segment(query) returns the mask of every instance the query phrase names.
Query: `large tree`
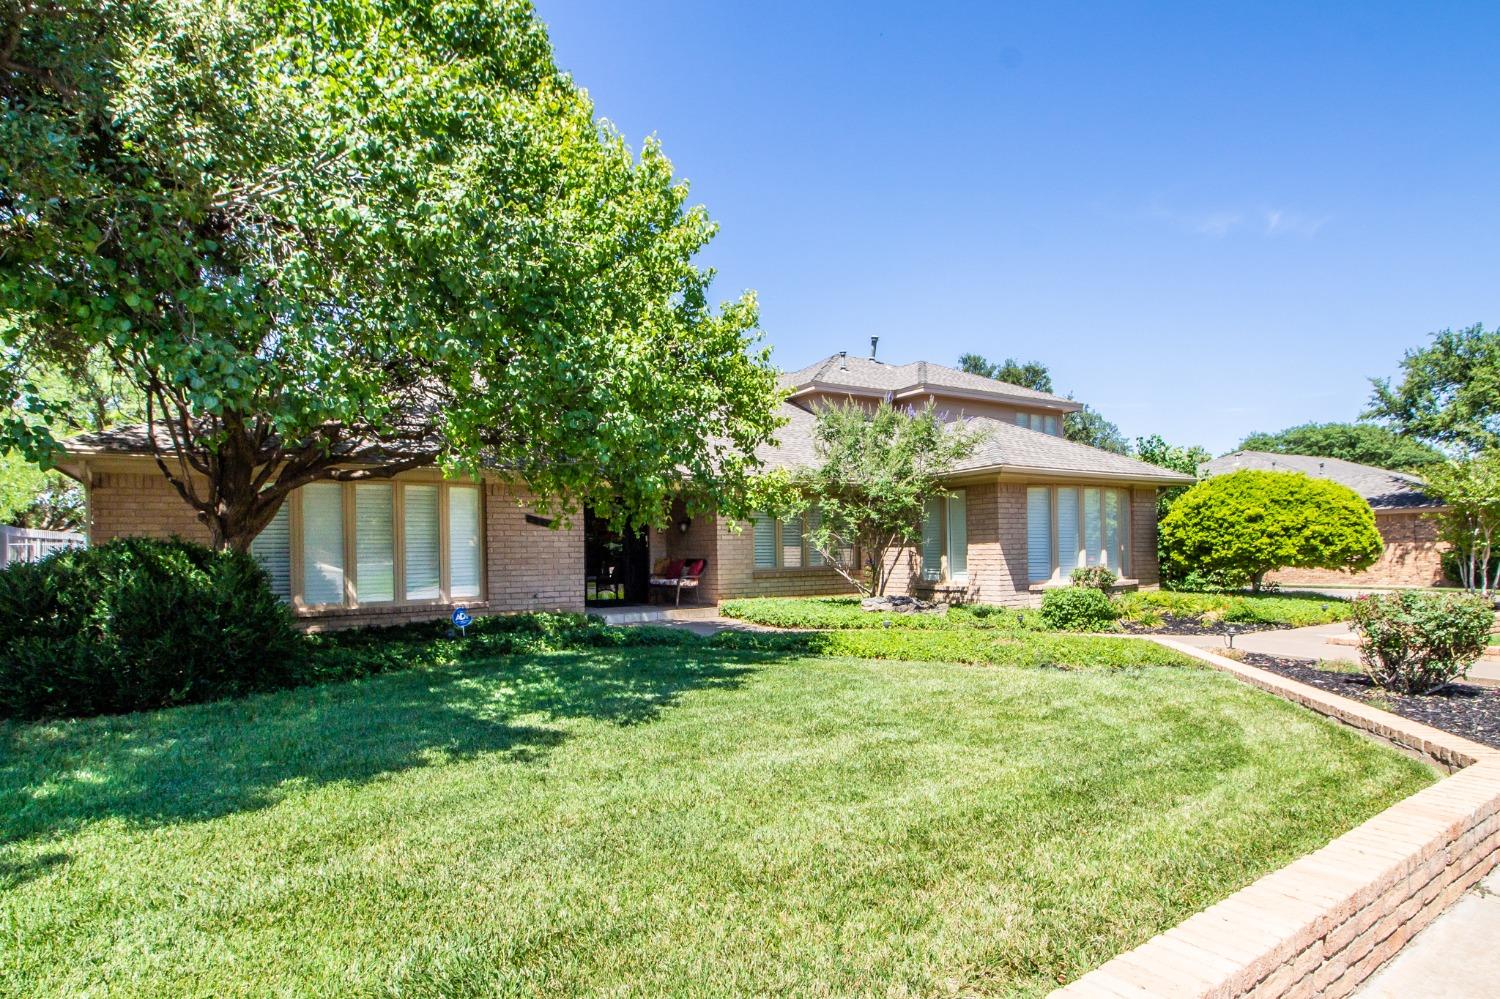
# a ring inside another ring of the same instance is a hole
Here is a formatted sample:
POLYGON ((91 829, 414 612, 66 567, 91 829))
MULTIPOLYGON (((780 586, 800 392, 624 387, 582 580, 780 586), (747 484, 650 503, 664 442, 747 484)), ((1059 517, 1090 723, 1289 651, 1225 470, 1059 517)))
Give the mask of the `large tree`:
POLYGON ((1445 461, 1444 455, 1434 448, 1377 423, 1305 423, 1273 433, 1252 433, 1242 440, 1237 448, 1285 454, 1298 454, 1340 459, 1381 468, 1413 471, 1445 461))
MULTIPOLYGON (((1198 445, 1172 445, 1159 435, 1136 438, 1132 454, 1139 459, 1153 465, 1196 477, 1200 466, 1213 457, 1208 450, 1198 445)), ((1158 520, 1169 512, 1174 502, 1191 486, 1176 486, 1159 489, 1157 495, 1157 514, 1158 520)))
POLYGON ((976 353, 965 353, 959 357, 959 367, 965 372, 1048 393, 1053 392, 1053 383, 1047 366, 1037 361, 1020 362, 1013 358, 1007 358, 1002 362, 993 362, 976 353))
POLYGON ((11 403, 0 443, 44 461, 56 451, 45 401, 21 370, 33 358, 66 364, 98 351, 145 396, 159 468, 222 546, 245 549, 293 489, 317 480, 359 480, 435 463, 467 472, 494 466, 526 481, 544 507, 587 503, 614 521, 657 521, 676 483, 692 478, 696 495, 734 511, 758 445, 774 431, 775 374, 755 342, 756 308, 749 295, 714 311, 707 296, 711 274, 692 263, 715 229, 653 141, 633 155, 619 135, 597 120, 590 99, 554 66, 546 32, 525 0, 349 0, 318 5, 290 0, 0 0, 0 389, 11 403))
POLYGON ((1358 571, 1372 566, 1384 550, 1370 506, 1347 486, 1297 473, 1245 470, 1206 479, 1182 494, 1159 524, 1159 544, 1165 575, 1180 579, 1192 571, 1259 590, 1267 573, 1284 568, 1317 568, 1358 571))
POLYGON ((1402 434, 1468 454, 1500 446, 1500 330, 1486 330, 1481 323, 1459 330, 1445 329, 1434 334, 1429 345, 1406 352, 1401 364, 1401 377, 1394 385, 1389 379, 1373 379, 1372 401, 1366 416, 1385 421, 1402 434))

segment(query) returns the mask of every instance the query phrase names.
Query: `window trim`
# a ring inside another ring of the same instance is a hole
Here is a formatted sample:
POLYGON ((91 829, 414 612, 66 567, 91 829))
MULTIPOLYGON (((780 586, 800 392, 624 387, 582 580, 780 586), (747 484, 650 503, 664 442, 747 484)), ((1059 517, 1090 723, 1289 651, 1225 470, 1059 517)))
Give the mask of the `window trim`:
POLYGON ((344 598, 342 602, 309 603, 304 599, 303 514, 301 489, 294 490, 284 502, 288 510, 288 554, 290 593, 285 599, 296 612, 321 612, 439 607, 457 604, 475 605, 488 602, 487 494, 483 483, 415 478, 387 480, 392 487, 393 599, 363 602, 358 599, 357 530, 354 489, 365 483, 331 483, 340 487, 343 514, 344 598), (413 484, 438 486, 439 594, 434 598, 406 599, 405 516, 405 487, 413 484), (452 489, 476 489, 479 575, 478 596, 453 597, 450 582, 449 502, 452 489))
MULTIPOLYGON (((752 540, 751 565, 753 574, 768 574, 818 572, 838 572, 835 563, 826 560, 816 565, 812 564, 812 557, 815 551, 808 541, 808 528, 806 514, 799 514, 796 518, 801 524, 800 565, 790 566, 784 564, 783 520, 774 518, 763 512, 752 513, 746 532, 752 540), (773 526, 775 566, 765 566, 755 563, 754 540, 755 522, 759 519, 769 520, 773 526)), ((847 569, 858 565, 857 548, 850 547, 850 564, 844 567, 847 569)))
MULTIPOLYGON (((1051 574, 1041 579, 1030 579, 1029 522, 1029 498, 1023 506, 1028 510, 1027 535, 1028 542, 1028 586, 1037 587, 1066 584, 1069 580, 1061 575, 1058 505, 1060 490, 1077 490, 1075 531, 1080 553, 1086 553, 1085 490, 1099 490, 1099 532, 1101 545, 1106 534, 1104 516, 1107 505, 1104 497, 1109 491, 1117 494, 1117 527, 1120 563, 1107 565, 1119 579, 1133 579, 1134 562, 1133 497, 1130 487, 1104 484, 1057 483, 1033 483, 1026 483, 1025 490, 1046 489, 1048 494, 1050 555, 1051 574)), ((1077 563, 1077 568, 1089 565, 1086 554, 1077 563)))

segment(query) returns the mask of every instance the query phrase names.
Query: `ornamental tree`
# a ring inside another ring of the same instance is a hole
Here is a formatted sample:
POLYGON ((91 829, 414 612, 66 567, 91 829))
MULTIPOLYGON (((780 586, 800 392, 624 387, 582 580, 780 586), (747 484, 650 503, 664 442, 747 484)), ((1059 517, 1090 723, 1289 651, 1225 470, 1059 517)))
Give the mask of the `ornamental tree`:
POLYGON ((526 482, 544 509, 586 503, 615 523, 659 521, 676 483, 689 476, 703 500, 736 511, 758 446, 774 432, 775 375, 756 340, 756 305, 749 294, 716 310, 708 302, 711 273, 692 263, 715 229, 654 141, 634 155, 554 62, 546 32, 525 0, 350 0, 313 4, 283 0, 57 0, 49 4, 0 3, 0 391, 10 404, 0 443, 44 464, 57 451, 48 401, 31 374, 35 364, 73 365, 97 354, 141 392, 159 469, 223 547, 245 549, 293 489, 314 481, 382 477, 430 463, 464 472, 498 467, 526 482))
POLYGON ((853 404, 828 407, 818 413, 814 439, 817 464, 792 476, 788 483, 792 500, 778 505, 794 511, 816 505, 820 515, 807 534, 808 543, 863 593, 883 595, 895 566, 890 556, 895 549, 920 544, 926 502, 932 497, 947 495, 940 480, 973 451, 984 436, 960 423, 944 424, 931 404, 919 411, 883 403, 873 410, 853 404), (856 547, 869 570, 868 577, 856 566, 844 566, 836 553, 856 547))
POLYGON ((1436 521, 1441 539, 1450 546, 1461 586, 1487 596, 1500 586, 1500 560, 1495 557, 1500 545, 1500 451, 1490 450, 1472 459, 1453 462, 1427 470, 1427 491, 1444 502, 1444 507, 1430 516, 1436 521))
POLYGON ((1246 470, 1207 479, 1180 496, 1159 525, 1160 549, 1167 575, 1182 579, 1190 571, 1246 582, 1258 593, 1266 574, 1282 568, 1319 568, 1350 571, 1365 570, 1381 556, 1384 547, 1368 503, 1346 486, 1296 473, 1246 470))

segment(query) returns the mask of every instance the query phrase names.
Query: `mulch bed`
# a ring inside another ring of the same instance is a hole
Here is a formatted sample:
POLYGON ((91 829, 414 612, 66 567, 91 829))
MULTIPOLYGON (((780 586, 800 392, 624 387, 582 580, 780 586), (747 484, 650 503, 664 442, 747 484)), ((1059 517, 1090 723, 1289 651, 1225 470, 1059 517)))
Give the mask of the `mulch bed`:
POLYGON ((1500 749, 1500 690, 1456 681, 1433 693, 1413 696, 1389 692, 1377 687, 1363 674, 1334 672, 1317 668, 1313 661, 1246 652, 1242 657, 1243 662, 1322 689, 1357 700, 1450 733, 1500 749))
POLYGON ((1291 626, 1271 623, 1253 622, 1215 622, 1207 625, 1195 617, 1183 617, 1164 613, 1156 625, 1147 625, 1130 621, 1120 621, 1121 628, 1129 633, 1143 634, 1211 636, 1223 636, 1231 626, 1237 635, 1256 631, 1285 630, 1291 626))

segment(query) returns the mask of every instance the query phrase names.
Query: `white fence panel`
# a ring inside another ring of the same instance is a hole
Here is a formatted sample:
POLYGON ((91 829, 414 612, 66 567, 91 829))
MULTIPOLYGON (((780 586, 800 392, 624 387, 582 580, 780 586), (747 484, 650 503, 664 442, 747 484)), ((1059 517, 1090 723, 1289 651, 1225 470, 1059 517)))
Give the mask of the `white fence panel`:
POLYGON ((0 568, 15 562, 35 562, 56 551, 68 548, 86 546, 86 538, 82 533, 50 531, 11 527, 0 527, 0 568))

